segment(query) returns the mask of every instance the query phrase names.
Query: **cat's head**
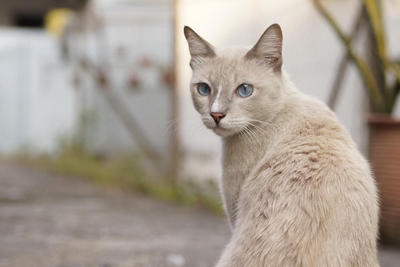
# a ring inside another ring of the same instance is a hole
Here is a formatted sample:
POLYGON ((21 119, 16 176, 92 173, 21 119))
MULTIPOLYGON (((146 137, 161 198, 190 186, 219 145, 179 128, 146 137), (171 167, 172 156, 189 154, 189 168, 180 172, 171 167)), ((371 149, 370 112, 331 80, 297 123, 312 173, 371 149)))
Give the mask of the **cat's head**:
POLYGON ((267 29, 255 45, 251 49, 237 48, 218 50, 202 38, 190 28, 185 26, 184 33, 188 42, 191 58, 190 65, 193 71, 190 88, 195 108, 200 113, 203 123, 217 134, 224 137, 230 136, 242 132, 247 128, 258 127, 262 124, 270 122, 283 107, 282 59, 282 32, 279 24, 274 24, 267 29))

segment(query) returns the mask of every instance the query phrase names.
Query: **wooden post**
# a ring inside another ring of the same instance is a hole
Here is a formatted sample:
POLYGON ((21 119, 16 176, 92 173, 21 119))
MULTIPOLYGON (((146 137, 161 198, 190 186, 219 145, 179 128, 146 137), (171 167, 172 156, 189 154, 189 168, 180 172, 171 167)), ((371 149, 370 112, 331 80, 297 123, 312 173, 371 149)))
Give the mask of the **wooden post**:
POLYGON ((177 84, 178 65, 179 59, 179 45, 178 47, 179 34, 182 34, 181 29, 179 29, 179 0, 174 0, 172 3, 172 17, 172 27, 174 36, 173 39, 173 82, 170 88, 171 119, 173 126, 170 133, 170 151, 171 155, 170 160, 170 168, 169 177, 174 183, 179 176, 180 164, 181 161, 180 156, 180 136, 179 138, 180 130, 179 125, 180 113, 180 107, 179 94, 177 84))

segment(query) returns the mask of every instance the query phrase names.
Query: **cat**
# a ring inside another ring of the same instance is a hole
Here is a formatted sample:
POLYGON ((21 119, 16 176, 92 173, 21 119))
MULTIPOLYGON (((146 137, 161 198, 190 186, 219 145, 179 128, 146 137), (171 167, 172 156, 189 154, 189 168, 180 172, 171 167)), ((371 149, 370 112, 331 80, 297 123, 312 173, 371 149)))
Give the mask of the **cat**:
POLYGON ((224 206, 232 232, 232 236, 217 263, 216 267, 270 267, 293 266, 318 267, 371 267, 379 266, 377 259, 377 236, 379 209, 376 185, 368 163, 359 152, 351 137, 328 107, 321 102, 300 92, 289 79, 282 66, 282 30, 278 24, 272 24, 262 35, 256 44, 250 49, 240 48, 217 49, 185 25, 184 33, 187 40, 191 57, 190 64, 193 72, 190 87, 194 107, 198 111, 205 126, 221 137, 223 145, 223 172, 220 184, 224 206))

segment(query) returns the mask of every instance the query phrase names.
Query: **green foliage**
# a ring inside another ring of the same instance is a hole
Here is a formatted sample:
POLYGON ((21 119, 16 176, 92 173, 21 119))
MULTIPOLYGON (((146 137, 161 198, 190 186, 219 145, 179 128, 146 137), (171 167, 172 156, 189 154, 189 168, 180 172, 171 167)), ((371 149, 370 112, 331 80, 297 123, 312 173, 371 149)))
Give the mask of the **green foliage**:
POLYGON ((326 20, 330 25, 345 47, 352 61, 354 62, 367 91, 370 100, 372 111, 382 113, 391 114, 395 105, 399 92, 397 85, 400 83, 400 65, 392 61, 388 58, 382 11, 380 0, 362 0, 362 8, 365 9, 367 25, 371 28, 373 44, 370 49, 369 55, 377 55, 377 61, 373 66, 353 49, 351 45, 351 38, 345 35, 343 30, 340 28, 338 23, 322 4, 320 0, 313 0, 314 6, 326 20), (386 77, 393 76, 394 80, 391 84, 386 77), (379 84, 377 75, 384 79, 379 84))
POLYGON ((55 157, 45 156, 30 156, 25 153, 20 154, 14 157, 18 162, 46 170, 88 179, 92 182, 104 186, 108 186, 117 187, 125 191, 130 191, 137 192, 157 198, 165 201, 207 208, 215 214, 221 215, 223 213, 219 197, 215 185, 211 184, 204 188, 200 188, 200 186, 190 182, 182 181, 175 183, 154 178, 143 171, 140 165, 140 158, 136 155, 124 156, 111 159, 106 159, 96 158, 80 148, 71 146, 63 149, 61 153, 55 157))

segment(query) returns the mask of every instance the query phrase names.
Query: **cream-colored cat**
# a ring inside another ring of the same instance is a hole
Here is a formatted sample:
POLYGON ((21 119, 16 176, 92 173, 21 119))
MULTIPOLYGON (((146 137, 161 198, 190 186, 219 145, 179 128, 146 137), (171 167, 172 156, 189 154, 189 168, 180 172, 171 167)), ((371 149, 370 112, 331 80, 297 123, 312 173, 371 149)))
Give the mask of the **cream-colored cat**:
POLYGON ((352 139, 333 114, 322 102, 298 92, 282 69, 282 33, 279 25, 275 24, 267 29, 252 49, 233 49, 217 50, 187 26, 184 31, 189 47, 193 72, 191 91, 194 104, 204 124, 223 139, 223 174, 221 185, 225 207, 233 233, 230 241, 218 262, 217 267, 276 267, 287 266, 326 267, 356 266, 361 267, 378 266, 376 246, 378 214, 378 199, 375 184, 368 164, 358 151, 352 139))

